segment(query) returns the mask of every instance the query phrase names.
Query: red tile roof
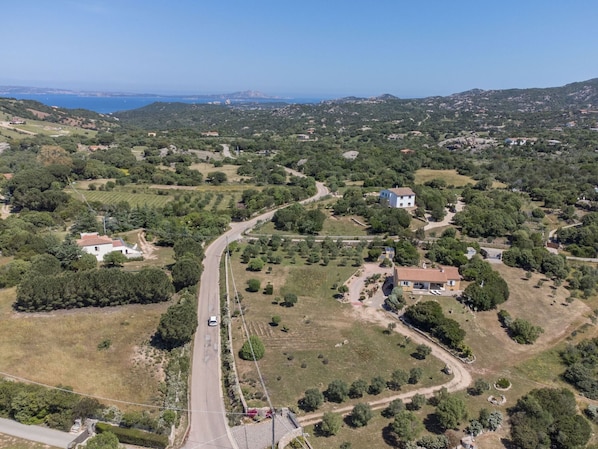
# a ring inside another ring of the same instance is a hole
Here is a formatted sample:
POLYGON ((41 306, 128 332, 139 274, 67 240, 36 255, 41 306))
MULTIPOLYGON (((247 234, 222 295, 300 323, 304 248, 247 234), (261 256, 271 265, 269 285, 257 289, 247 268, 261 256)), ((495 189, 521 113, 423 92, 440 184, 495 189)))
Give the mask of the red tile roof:
POLYGON ((97 233, 81 233, 81 239, 78 239, 77 242, 78 246, 91 246, 106 245, 106 244, 113 245, 113 240, 109 237, 105 236, 101 236, 97 233))
POLYGON ((457 267, 453 267, 444 266, 437 268, 402 267, 396 267, 395 270, 396 281, 405 280, 418 282, 430 282, 445 283, 450 280, 460 280, 460 275, 457 267))
POLYGON ((391 192, 398 196, 410 196, 415 195, 411 188, 407 187, 401 187, 399 188, 395 188, 387 189, 391 192))

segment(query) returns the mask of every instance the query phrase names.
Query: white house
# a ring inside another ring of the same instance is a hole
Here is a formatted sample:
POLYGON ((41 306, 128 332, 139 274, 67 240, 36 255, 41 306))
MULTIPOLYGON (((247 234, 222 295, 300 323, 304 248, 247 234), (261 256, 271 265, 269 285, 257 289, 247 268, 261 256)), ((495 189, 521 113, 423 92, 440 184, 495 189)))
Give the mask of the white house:
POLYGON ((390 207, 397 208, 406 208, 415 207, 415 194, 410 187, 401 187, 399 188, 394 188, 382 190, 380 193, 380 198, 381 202, 387 203, 390 207))
POLYGON ((81 238, 77 240, 77 244, 81 247, 84 252, 94 255, 99 261, 103 261, 105 255, 117 251, 123 254, 128 258, 135 258, 142 257, 143 253, 137 247, 137 245, 132 246, 127 244, 120 238, 113 239, 113 238, 106 236, 101 236, 96 232, 92 233, 81 233, 81 238))

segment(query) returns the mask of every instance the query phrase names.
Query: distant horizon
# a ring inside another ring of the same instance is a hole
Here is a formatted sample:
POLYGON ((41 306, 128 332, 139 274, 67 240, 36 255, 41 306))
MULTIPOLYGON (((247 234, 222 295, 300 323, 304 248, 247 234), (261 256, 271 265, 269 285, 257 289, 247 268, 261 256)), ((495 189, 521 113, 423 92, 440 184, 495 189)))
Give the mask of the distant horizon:
MULTIPOLYGON (((162 97, 180 97, 223 98, 229 96, 247 93, 259 94, 256 99, 288 100, 301 99, 309 99, 332 100, 350 97, 363 98, 375 98, 387 95, 391 95, 400 99, 419 99, 440 96, 449 96, 477 89, 485 91, 490 91, 520 89, 540 89, 561 87, 570 84, 590 81, 598 77, 579 80, 572 80, 563 84, 546 86, 530 86, 520 87, 516 86, 501 88, 487 88, 471 87, 460 91, 443 94, 427 94, 407 96, 400 96, 390 92, 383 92, 373 95, 363 95, 348 93, 339 95, 310 93, 303 94, 273 93, 255 89, 241 89, 224 92, 216 92, 168 91, 141 91, 116 89, 61 87, 48 86, 50 83, 38 85, 14 84, 0 84, 0 96, 8 95, 12 92, 5 92, 6 89, 15 89, 14 94, 31 94, 31 90, 47 91, 42 93, 57 95, 68 95, 95 96, 102 94, 111 96, 162 97)), ((248 96, 240 98, 249 99, 254 97, 248 96)))

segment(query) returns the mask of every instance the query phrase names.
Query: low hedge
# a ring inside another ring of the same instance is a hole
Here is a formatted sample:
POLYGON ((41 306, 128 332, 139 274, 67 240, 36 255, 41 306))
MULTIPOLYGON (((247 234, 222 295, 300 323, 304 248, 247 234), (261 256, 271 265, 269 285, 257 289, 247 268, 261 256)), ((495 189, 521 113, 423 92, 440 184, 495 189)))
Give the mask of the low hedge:
POLYGON ((114 433, 117 437, 120 443, 130 444, 158 449, 165 449, 167 446, 169 441, 167 436, 148 432, 138 429, 117 427, 106 423, 98 422, 95 426, 97 433, 110 432, 114 433))

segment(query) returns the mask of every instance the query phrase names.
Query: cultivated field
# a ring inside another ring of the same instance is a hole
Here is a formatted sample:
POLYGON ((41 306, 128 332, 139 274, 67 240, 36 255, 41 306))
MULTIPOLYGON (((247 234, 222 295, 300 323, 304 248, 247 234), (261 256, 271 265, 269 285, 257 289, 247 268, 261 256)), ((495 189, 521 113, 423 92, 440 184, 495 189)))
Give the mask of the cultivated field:
MULTIPOLYGON (((246 271, 246 265, 240 263, 238 253, 233 254, 233 268, 237 287, 243 296, 242 302, 246 309, 246 318, 250 333, 260 336, 266 346, 266 355, 259 363, 275 406, 295 406, 308 388, 318 388, 323 391, 332 380, 341 379, 349 383, 361 378, 369 382, 377 374, 388 380, 392 372, 399 368, 408 371, 415 366, 424 369, 422 381, 415 386, 403 387, 402 392, 423 386, 438 385, 448 378, 440 371, 443 365, 435 359, 420 361, 412 357, 416 345, 406 342, 404 337, 395 333, 387 335, 382 327, 366 322, 356 320, 352 305, 339 303, 334 297, 333 284, 344 282, 356 269, 351 267, 338 267, 333 260, 327 268, 320 265, 303 265, 302 260, 293 265, 286 260, 282 265, 273 265, 270 272, 266 269, 258 273, 246 271), (245 292, 247 280, 252 278, 260 279, 263 287, 270 281, 274 287, 274 295, 245 292), (274 302, 276 297, 282 298, 287 293, 296 293, 300 299, 294 307, 284 307, 274 302), (270 324, 273 315, 279 315, 282 320, 278 327, 270 324)), ((249 403, 261 404, 262 393, 257 384, 257 377, 253 362, 239 361, 237 366, 244 390, 255 399, 249 403)), ((234 351, 238 351, 244 341, 240 318, 233 318, 234 351)), ((388 390, 380 396, 367 395, 362 400, 371 400, 397 393, 388 390)), ((322 410, 332 409, 336 404, 323 405, 322 410)))
POLYGON ((147 343, 156 329, 161 315, 168 307, 167 303, 151 305, 135 305, 110 308, 92 308, 46 313, 16 313, 11 309, 16 295, 15 288, 0 290, 0 369, 2 373, 54 386, 59 384, 71 386, 76 391, 101 397, 141 403, 155 403, 159 396, 158 385, 161 380, 160 355, 149 347, 147 343), (97 346, 103 342, 109 342, 109 348, 100 350, 97 346))

